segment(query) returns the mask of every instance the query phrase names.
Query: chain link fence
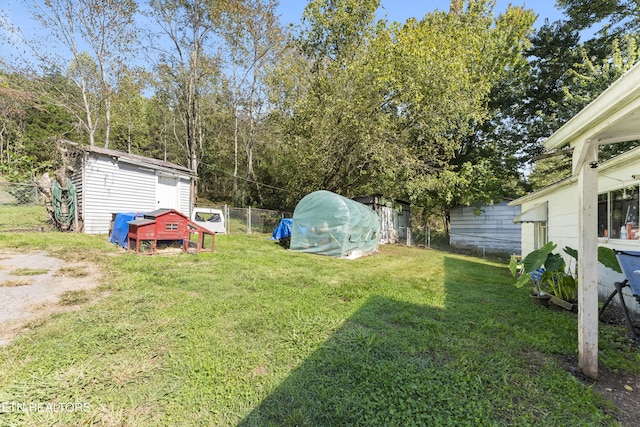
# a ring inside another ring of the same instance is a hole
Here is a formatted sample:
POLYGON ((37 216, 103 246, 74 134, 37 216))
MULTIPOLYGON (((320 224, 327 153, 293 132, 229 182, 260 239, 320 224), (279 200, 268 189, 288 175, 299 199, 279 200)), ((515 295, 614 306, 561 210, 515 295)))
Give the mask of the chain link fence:
POLYGON ((39 205, 44 206, 44 197, 36 184, 9 183, 5 182, 0 182, 0 206, 20 206, 39 205))
MULTIPOLYGON (((0 231, 40 231, 51 228, 48 215, 45 205, 45 198, 36 184, 24 184, 0 182, 0 231)), ((247 208, 231 207, 227 205, 210 206, 222 209, 226 220, 226 229, 228 234, 267 234, 271 235, 282 219, 292 217, 292 212, 287 212, 254 208, 247 208)), ((420 244, 421 238, 420 234, 412 236, 411 229, 407 229, 400 234, 398 244, 420 244)))
POLYGON ((226 228, 228 234, 238 234, 242 233, 251 234, 255 233, 268 234, 272 234, 277 226, 283 218, 291 218, 293 213, 253 208, 240 208, 225 206, 220 207, 224 212, 226 220, 226 228))
POLYGON ((43 231, 51 228, 47 211, 45 205, 45 198, 36 184, 31 184, 0 182, 0 232, 31 231, 43 231))

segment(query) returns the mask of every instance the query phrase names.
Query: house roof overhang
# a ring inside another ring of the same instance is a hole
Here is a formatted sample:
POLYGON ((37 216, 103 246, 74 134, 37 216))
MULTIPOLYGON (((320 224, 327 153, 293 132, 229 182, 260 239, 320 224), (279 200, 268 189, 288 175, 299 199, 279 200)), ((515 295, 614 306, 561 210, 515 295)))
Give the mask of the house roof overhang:
MULTIPOLYGON (((508 203, 511 206, 516 206, 535 201, 538 199, 555 192, 565 187, 572 185, 577 182, 578 178, 574 176, 562 180, 533 192, 527 194, 517 199, 513 200, 508 203)), ((640 147, 637 147, 602 163, 599 167, 600 173, 605 173, 616 170, 616 168, 630 164, 634 164, 640 161, 640 147)))

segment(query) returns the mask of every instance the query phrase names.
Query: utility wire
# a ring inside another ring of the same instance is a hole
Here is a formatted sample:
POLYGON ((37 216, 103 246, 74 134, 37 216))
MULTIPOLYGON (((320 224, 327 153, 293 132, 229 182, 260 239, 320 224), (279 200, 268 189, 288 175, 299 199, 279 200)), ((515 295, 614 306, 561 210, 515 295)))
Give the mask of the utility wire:
POLYGON ((290 193, 293 191, 279 187, 278 187, 263 183, 252 179, 235 176, 231 173, 221 170, 217 169, 205 164, 204 166, 206 166, 211 170, 215 172, 218 172, 231 177, 242 180, 246 182, 257 184, 265 187, 273 189, 290 193))

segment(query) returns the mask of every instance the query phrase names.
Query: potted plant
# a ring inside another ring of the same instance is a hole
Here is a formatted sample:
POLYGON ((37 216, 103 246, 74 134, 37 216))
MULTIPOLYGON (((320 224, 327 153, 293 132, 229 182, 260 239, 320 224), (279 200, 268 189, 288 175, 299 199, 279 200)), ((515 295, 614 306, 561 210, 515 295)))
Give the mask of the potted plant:
POLYGON ((544 305, 548 305, 550 297, 548 290, 548 280, 550 272, 555 271, 557 258, 550 256, 557 245, 550 242, 542 247, 529 253, 525 258, 519 261, 515 255, 511 256, 509 267, 511 273, 516 280, 515 285, 519 288, 527 284, 533 285, 532 299, 544 305))
MULTIPOLYGON (((515 285, 520 288, 529 281, 534 285, 534 292, 548 294, 550 301, 556 305, 572 311, 577 311, 577 302, 578 282, 577 273, 578 251, 566 246, 563 251, 575 261, 573 268, 568 268, 564 259, 561 255, 552 252, 558 246, 551 241, 540 248, 528 254, 521 263, 515 256, 511 256, 510 267, 511 273, 517 279, 515 285)), ((599 262, 615 271, 621 272, 615 253, 610 248, 598 247, 598 258, 599 262)))
MULTIPOLYGON (((578 257, 578 251, 569 247, 565 247, 563 251, 571 257, 570 263, 573 262, 573 268, 568 268, 563 279, 550 284, 551 288, 552 297, 550 301, 554 304, 572 311, 577 311, 578 283, 577 271, 578 257)), ((612 249, 601 246, 598 249, 598 262, 606 267, 610 268, 615 271, 621 273, 621 269, 616 256, 612 249)))

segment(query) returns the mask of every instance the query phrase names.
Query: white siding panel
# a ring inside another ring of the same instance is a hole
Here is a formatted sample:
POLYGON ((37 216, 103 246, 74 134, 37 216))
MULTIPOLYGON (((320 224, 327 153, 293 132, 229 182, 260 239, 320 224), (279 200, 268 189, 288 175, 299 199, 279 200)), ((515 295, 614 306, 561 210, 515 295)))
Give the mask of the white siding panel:
MULTIPOLYGON (((522 223, 522 244, 521 255, 525 256, 530 252, 532 252, 535 248, 535 225, 532 223, 522 223)), ((524 211, 529 209, 523 205, 522 210, 524 211)))
POLYGON ((398 242, 396 230, 394 226, 394 212, 392 207, 388 206, 378 206, 378 215, 380 222, 380 238, 379 243, 384 245, 385 244, 394 244, 398 242))
POLYGON ((155 197, 156 177, 154 170, 142 168, 122 162, 115 162, 107 157, 91 157, 86 165, 85 175, 85 186, 83 190, 84 204, 84 227, 86 233, 93 234, 105 234, 109 232, 112 213, 121 212, 147 212, 156 209, 155 197))
POLYGON ((71 175, 71 180, 75 188, 76 193, 77 211, 79 219, 83 219, 83 181, 82 176, 83 178, 82 172, 77 172, 71 175))
POLYGON ((520 253, 521 244, 521 225, 513 222, 516 215, 520 213, 520 206, 510 207, 505 202, 497 205, 482 207, 480 215, 475 214, 476 210, 472 207, 461 207, 452 210, 450 215, 451 225, 450 243, 452 246, 472 248, 494 252, 520 253))
POLYGON ((178 210, 182 213, 188 217, 190 217, 191 213, 190 184, 190 180, 184 177, 180 177, 179 182, 179 203, 178 210))

